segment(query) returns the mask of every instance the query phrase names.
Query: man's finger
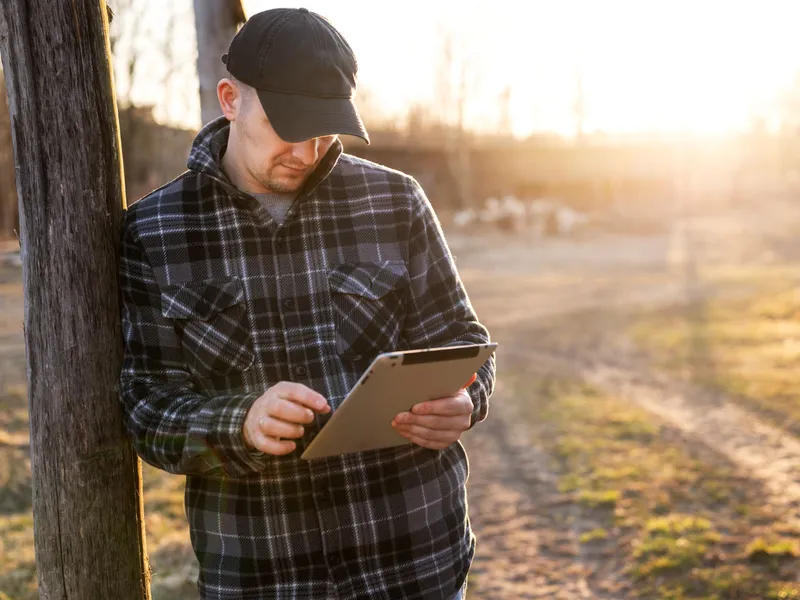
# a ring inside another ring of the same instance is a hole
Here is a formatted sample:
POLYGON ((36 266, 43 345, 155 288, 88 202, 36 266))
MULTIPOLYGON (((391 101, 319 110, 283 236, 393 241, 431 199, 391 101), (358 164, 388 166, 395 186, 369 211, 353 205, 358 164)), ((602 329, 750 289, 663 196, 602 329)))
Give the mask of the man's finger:
POLYGON ((326 413, 330 411, 330 407, 323 396, 302 384, 291 382, 280 382, 271 389, 277 397, 285 399, 304 406, 319 413, 326 413))
POLYGON ((282 438, 299 438, 303 436, 304 432, 304 428, 300 425, 293 423, 283 421, 274 417, 267 416, 260 419, 259 426, 261 433, 269 437, 282 438))
POLYGON ((410 424, 404 425, 398 424, 395 428, 398 432, 407 437, 411 436, 431 442, 446 442, 448 445, 458 439, 463 431, 453 430, 441 430, 431 429, 418 425, 410 424))
POLYGON ((294 451, 296 447, 296 443, 289 440, 277 440, 261 433, 257 433, 253 442, 253 446, 258 450, 267 454, 279 456, 288 454, 294 451))
POLYGON ((473 407, 472 402, 468 395, 465 391, 461 391, 458 395, 452 398, 448 398, 428 401, 417 404, 412 407, 413 414, 422 414, 446 416, 454 416, 464 414, 471 414, 473 407))
POLYGON ((435 450, 443 450, 449 446, 454 442, 447 442, 433 441, 418 437, 412 434, 403 434, 409 441, 419 446, 430 449, 435 450))
POLYGON ((418 425, 429 429, 438 430, 459 430, 463 431, 468 429, 471 421, 469 413, 452 416, 428 415, 419 415, 407 412, 399 414, 394 421, 399 425, 418 425))
POLYGON ((314 414, 311 409, 290 400, 282 398, 277 398, 267 410, 269 414, 267 416, 276 418, 290 423, 301 424, 307 424, 312 422, 314 418, 314 414))

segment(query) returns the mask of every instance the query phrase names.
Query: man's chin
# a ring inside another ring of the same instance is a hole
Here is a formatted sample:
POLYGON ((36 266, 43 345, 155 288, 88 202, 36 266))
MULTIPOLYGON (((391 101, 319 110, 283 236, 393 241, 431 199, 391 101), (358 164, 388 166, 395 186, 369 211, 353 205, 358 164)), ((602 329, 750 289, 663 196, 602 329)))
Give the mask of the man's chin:
POLYGON ((268 182, 266 186, 267 188, 272 190, 277 193, 294 193, 299 192, 305 182, 306 177, 299 177, 295 178, 289 178, 273 179, 268 182))

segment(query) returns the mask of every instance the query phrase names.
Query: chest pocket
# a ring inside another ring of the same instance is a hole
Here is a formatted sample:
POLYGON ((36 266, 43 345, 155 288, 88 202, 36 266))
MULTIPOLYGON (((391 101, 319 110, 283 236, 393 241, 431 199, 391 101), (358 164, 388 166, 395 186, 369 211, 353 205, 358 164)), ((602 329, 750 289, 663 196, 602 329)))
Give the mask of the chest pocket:
POLYGON ((194 373, 200 376, 223 375, 232 371, 246 370, 254 361, 249 323, 241 280, 237 278, 185 283, 166 287, 161 293, 162 315, 172 319, 176 333, 180 339, 189 368, 194 373))
POLYGON ((328 279, 332 299, 335 322, 337 351, 344 357, 352 359, 371 357, 383 351, 398 350, 406 309, 405 303, 410 281, 404 261, 374 262, 348 263, 339 265, 329 272, 328 279))

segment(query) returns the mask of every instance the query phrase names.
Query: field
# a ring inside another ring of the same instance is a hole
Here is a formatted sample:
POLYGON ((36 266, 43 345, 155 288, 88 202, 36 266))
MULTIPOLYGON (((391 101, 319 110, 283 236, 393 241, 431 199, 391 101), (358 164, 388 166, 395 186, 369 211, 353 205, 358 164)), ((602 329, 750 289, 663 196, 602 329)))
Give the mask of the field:
MULTIPOLYGON (((471 599, 800 599, 800 392, 800 241, 800 212, 790 202, 773 201, 769 211, 741 205, 722 212, 665 217, 663 226, 644 235, 595 233, 571 239, 532 239, 523 233, 448 231, 448 239, 475 307, 498 343, 498 385, 488 420, 463 436, 471 458, 470 515, 478 537, 478 550, 468 585, 471 599)), ((36 598, 31 512, 21 288, 18 269, 0 266, 0 600, 36 598)), ((144 467, 145 512, 155 600, 193 599, 196 569, 183 513, 181 479, 144 467)))

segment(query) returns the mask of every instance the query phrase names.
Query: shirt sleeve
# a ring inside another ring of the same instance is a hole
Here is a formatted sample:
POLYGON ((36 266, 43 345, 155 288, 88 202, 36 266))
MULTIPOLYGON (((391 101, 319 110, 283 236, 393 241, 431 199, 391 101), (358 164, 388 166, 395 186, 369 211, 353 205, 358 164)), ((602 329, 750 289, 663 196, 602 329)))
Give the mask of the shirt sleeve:
POLYGON ((264 469, 272 457, 253 451, 244 440, 242 428, 247 411, 260 394, 255 393, 209 397, 201 391, 186 367, 180 342, 169 319, 162 315, 159 288, 142 246, 137 239, 127 212, 121 231, 119 282, 120 286, 123 342, 123 364, 120 377, 120 396, 124 409, 126 428, 140 457, 148 463, 171 473, 242 476, 264 469))
MULTIPOLYGON (((482 344, 490 341, 489 331, 478 320, 459 275, 439 222, 431 205, 420 185, 411 179, 412 212, 408 264, 411 293, 410 309, 407 314, 404 334, 411 348, 442 347, 464 344, 482 344)), ((477 380, 467 389, 474 406, 471 418, 471 427, 486 418, 488 410, 488 402, 494 388, 496 363, 493 355, 477 372, 477 380)))

